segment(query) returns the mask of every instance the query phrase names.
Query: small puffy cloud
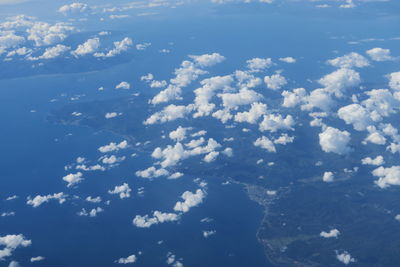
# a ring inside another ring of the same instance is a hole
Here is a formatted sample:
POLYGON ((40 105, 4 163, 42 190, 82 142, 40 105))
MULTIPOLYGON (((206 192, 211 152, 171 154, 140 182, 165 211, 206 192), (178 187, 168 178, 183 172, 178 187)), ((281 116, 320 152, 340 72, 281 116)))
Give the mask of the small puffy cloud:
POLYGON ((384 117, 388 117, 392 114, 396 113, 396 107, 400 106, 400 101, 394 96, 390 90, 386 89, 375 89, 368 91, 364 93, 368 96, 370 96, 361 103, 370 111, 371 117, 374 121, 379 121, 384 117))
POLYGON ((76 2, 68 5, 64 5, 59 8, 58 11, 59 12, 64 14, 65 15, 72 13, 83 13, 91 9, 89 7, 88 5, 83 3, 76 2))
POLYGON ((340 155, 348 153, 351 149, 347 146, 350 141, 350 133, 346 131, 341 131, 338 129, 331 127, 327 127, 323 132, 319 134, 319 142, 321 147, 323 151, 328 152, 336 153, 340 155))
POLYGON ((295 63, 296 61, 296 59, 292 57, 282 57, 284 58, 279 58, 280 61, 287 63, 295 63))
POLYGON ((35 196, 33 199, 29 196, 26 203, 29 205, 33 206, 34 208, 38 207, 44 203, 46 203, 50 201, 51 200, 58 200, 59 203, 62 204, 66 201, 67 194, 66 196, 65 194, 61 192, 59 193, 55 193, 52 195, 43 195, 45 196, 39 195, 35 196))
POLYGON ((180 126, 175 130, 170 132, 169 134, 169 138, 178 142, 179 142, 183 141, 186 137, 187 130, 190 130, 190 128, 185 128, 180 126))
POLYGON ((396 90, 400 90, 400 72, 394 72, 388 75, 389 79, 389 85, 391 89, 396 90))
POLYGON ((111 165, 116 164, 125 160, 125 156, 121 157, 117 157, 114 155, 112 155, 108 157, 106 156, 104 156, 100 158, 103 164, 107 164, 111 165))
POLYGON ((216 231, 214 230, 209 230, 207 231, 203 231, 203 237, 205 238, 209 238, 211 236, 216 234, 216 231))
POLYGON ((331 109, 334 105, 335 104, 330 94, 326 89, 319 88, 314 90, 309 94, 309 95, 304 98, 303 97, 304 102, 305 103, 301 105, 301 109, 304 110, 311 110, 314 108, 318 108, 324 111, 330 111, 331 109))
POLYGON ((363 131, 364 130, 370 125, 374 122, 372 120, 370 117, 369 113, 365 108, 358 104, 350 104, 339 109, 338 112, 338 116, 346 122, 346 124, 352 124, 355 130, 359 131, 363 131))
POLYGON ((100 46, 100 42, 99 38, 91 38, 93 39, 89 39, 82 44, 78 45, 78 47, 73 51, 70 53, 76 57, 92 54, 97 51, 100 46))
POLYGON ((371 126, 367 127, 369 134, 365 139, 364 138, 363 144, 365 144, 369 142, 375 144, 379 145, 383 145, 386 143, 386 139, 381 133, 381 132, 376 129, 375 126, 371 126))
POLYGON ((269 115, 264 115, 263 121, 259 124, 259 128, 261 132, 268 131, 275 132, 279 130, 293 130, 293 127, 295 124, 293 117, 290 115, 286 115, 288 116, 284 117, 283 118, 281 114, 267 114, 269 115))
POLYGON ((68 183, 67 186, 68 187, 74 186, 82 181, 83 181, 83 174, 80 172, 74 173, 76 174, 71 173, 63 177, 63 180, 68 183))
POLYGON ((136 227, 141 228, 148 228, 152 226, 153 225, 166 222, 171 222, 179 220, 179 216, 177 214, 173 213, 163 213, 159 211, 155 211, 154 210, 152 218, 148 215, 143 216, 137 215, 135 217, 132 222, 136 227))
POLYGON ((333 229, 328 232, 322 231, 320 234, 321 237, 326 238, 336 238, 340 235, 340 231, 336 229, 333 229))
POLYGON ((373 176, 379 177, 379 179, 375 181, 375 184, 379 186, 381 188, 386 188, 393 185, 400 185, 400 166, 394 166, 386 168, 382 166, 372 171, 373 176))
POLYGON ((128 146, 128 142, 125 140, 117 144, 118 143, 111 142, 110 144, 103 146, 101 146, 98 150, 102 153, 107 153, 115 151, 118 151, 122 149, 126 149, 128 146))
POLYGON ((118 116, 122 115, 122 113, 113 112, 109 112, 105 114, 105 118, 108 119, 114 118, 118 116))
POLYGON ((203 160, 208 163, 215 161, 219 154, 219 152, 217 151, 213 151, 209 153, 204 157, 204 159, 203 160))
POLYGON ((120 82, 119 84, 115 86, 115 89, 126 89, 126 90, 131 88, 130 84, 128 82, 124 81, 120 82))
POLYGON ((117 261, 116 259, 116 263, 121 264, 130 264, 135 263, 137 259, 136 255, 131 255, 125 258, 119 258, 117 261))
POLYGON ((344 68, 335 71, 325 76, 319 80, 319 83, 324 86, 327 91, 336 95, 336 97, 342 97, 345 89, 358 86, 361 81, 360 74, 352 69, 344 68))
POLYGON ((45 257, 41 256, 37 256, 35 257, 31 257, 30 262, 36 262, 45 260, 45 257))
POLYGON ((0 31, 0 48, 8 48, 15 47, 25 42, 25 38, 22 36, 16 35, 14 31, 0 31))
POLYGON ((268 151, 269 152, 276 152, 276 149, 273 143, 268 137, 263 136, 259 138, 253 143, 255 147, 260 147, 268 151))
POLYGON ((116 56, 128 50, 133 44, 132 39, 127 37, 124 38, 124 39, 120 41, 114 42, 114 48, 110 50, 106 53, 100 53, 98 52, 93 55, 96 57, 100 57, 107 58, 116 56))
POLYGON ((341 57, 338 57, 334 59, 328 60, 327 63, 335 67, 344 68, 355 68, 353 67, 361 68, 369 66, 369 63, 367 59, 363 56, 357 53, 353 52, 348 54, 341 57))
POLYGON ((8 266, 9 267, 20 267, 22 266, 18 263, 20 262, 15 261, 11 261, 8 266))
POLYGON ((324 172, 323 177, 323 181, 326 182, 333 182, 334 180, 334 174, 331 172, 324 172))
POLYGON ((203 67, 209 67, 215 65, 224 61, 225 59, 226 58, 218 53, 213 53, 211 54, 195 55, 191 55, 189 56, 198 66, 203 67))
POLYGON ((143 178, 154 178, 162 176, 166 176, 170 174, 169 173, 166 169, 160 168, 161 169, 157 169, 153 166, 150 167, 144 170, 138 171, 135 172, 136 176, 143 178))
POLYGON ((96 197, 94 197, 88 196, 85 200, 92 203, 100 203, 102 200, 100 196, 96 197))
POLYGON ((303 88, 297 88, 292 91, 293 92, 287 91, 283 91, 281 95, 285 98, 284 99, 282 105, 284 107, 291 108, 295 107, 299 104, 303 102, 307 94, 306 90, 303 88))
POLYGON ((180 172, 176 172, 172 174, 167 178, 170 179, 177 179, 183 176, 184 174, 180 172))
POLYGON ((261 95, 256 92, 255 91, 244 88, 245 89, 240 89, 238 93, 226 93, 218 94, 218 96, 222 99, 223 105, 226 108, 232 109, 242 105, 247 105, 255 102, 261 99, 262 97, 261 95))
POLYGON ((187 212, 193 207, 195 207, 202 203, 204 198, 205 198, 206 194, 202 189, 197 189, 195 193, 193 193, 189 191, 185 191, 181 196, 181 198, 185 201, 178 201, 175 205, 174 210, 178 212, 182 212, 186 213, 187 212))
POLYGON ((361 161, 363 165, 370 165, 379 166, 384 164, 385 162, 383 157, 379 155, 378 157, 377 155, 377 157, 373 159, 370 157, 363 158, 361 161))
POLYGON ((253 124, 255 124, 259 118, 267 113, 267 105, 263 103, 257 102, 251 104, 251 107, 249 111, 245 112, 240 112, 235 115, 234 119, 238 122, 247 122, 253 124))
POLYGON ((51 59, 56 58, 60 56, 66 52, 70 50, 70 47, 65 46, 60 44, 57 45, 52 47, 46 48, 44 53, 41 56, 37 57, 30 57, 27 59, 31 60, 46 59, 51 59))
POLYGON ((92 209, 88 212, 83 208, 79 213, 78 211, 78 216, 84 216, 95 217, 100 213, 104 211, 101 207, 97 207, 97 208, 92 209))
POLYGON ((177 119, 184 118, 188 113, 192 111, 192 106, 188 106, 178 105, 171 104, 163 109, 162 111, 158 112, 155 113, 148 118, 144 123, 145 125, 149 125, 159 123, 164 123, 168 121, 172 121, 177 119))
POLYGON ((252 72, 257 72, 262 71, 272 66, 273 64, 272 59, 270 58, 254 58, 246 61, 248 69, 252 72))
POLYGON ((264 81, 269 89, 276 90, 280 89, 281 88, 288 83, 287 82, 285 78, 285 77, 279 74, 275 74, 273 75, 264 77, 264 81))
POLYGON ((294 141, 294 137, 287 135, 289 134, 283 133, 285 134, 281 134, 278 138, 274 140, 274 144, 287 145, 285 144, 292 143, 294 141))
POLYGON ((123 184, 119 186, 115 186, 113 190, 109 190, 108 193, 111 194, 118 194, 121 199, 125 198, 129 198, 130 196, 131 189, 127 183, 123 183, 123 184))
POLYGON ((365 52, 370 56, 372 60, 380 62, 383 61, 387 61, 395 59, 391 56, 390 50, 388 49, 379 48, 377 47, 378 48, 373 48, 365 52))
POLYGON ((336 252, 336 256, 337 260, 338 260, 346 265, 348 265, 350 263, 355 262, 355 259, 346 251, 345 251, 341 253, 336 252))
MULTIPOLYGON (((21 247, 27 247, 31 245, 32 244, 31 240, 27 240, 22 234, 17 234, 19 235, 10 235, 0 236, 0 247, 4 247, 0 250, 0 260, 4 260, 7 256, 8 257, 12 256, 13 251, 18 248, 21 247)), ((15 265, 13 266, 17 266, 19 265, 15 265)))
POLYGON ((233 149, 229 147, 227 147, 227 149, 226 147, 222 153, 228 157, 232 157, 233 155, 233 149))

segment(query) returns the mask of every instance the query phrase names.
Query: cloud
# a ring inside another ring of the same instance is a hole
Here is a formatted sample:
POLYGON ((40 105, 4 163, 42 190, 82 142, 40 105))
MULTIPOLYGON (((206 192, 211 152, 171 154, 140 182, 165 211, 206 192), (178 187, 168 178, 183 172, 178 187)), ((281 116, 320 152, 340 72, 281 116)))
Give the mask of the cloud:
POLYGON ((215 151, 211 151, 213 152, 208 153, 204 158, 203 160, 208 163, 215 161, 219 154, 219 152, 215 151))
POLYGON ((128 264, 135 263, 137 259, 136 255, 131 255, 125 258, 119 258, 117 261, 116 259, 116 263, 123 264, 128 264))
POLYGON ((8 48, 15 47, 24 43, 25 42, 25 38, 22 36, 16 35, 14 31, 0 31, 0 47, 4 48, 8 48))
POLYGON ((345 251, 341 253, 336 252, 336 257, 338 260, 346 265, 347 265, 352 262, 353 262, 357 261, 346 251, 345 251))
POLYGON ((58 45, 52 47, 46 48, 44 52, 41 56, 37 57, 31 57, 27 58, 30 60, 47 59, 53 59, 58 57, 70 50, 70 47, 58 44, 58 45))
POLYGON ((190 55, 189 57, 194 60, 195 64, 196 64, 201 67, 209 67, 215 65, 224 61, 225 59, 226 58, 218 53, 211 53, 213 54, 194 55, 190 55))
POLYGON ((242 105, 247 105, 255 102, 261 99, 263 97, 255 91, 244 88, 240 89, 238 93, 226 93, 218 94, 218 96, 222 99, 223 105, 225 108, 232 109, 242 105))
POLYGON ((291 92, 286 90, 281 93, 283 94, 281 94, 284 98, 282 105, 284 107, 291 108, 295 107, 299 104, 303 102, 307 94, 305 89, 303 88, 296 88, 291 92))
POLYGON ((266 131, 275 132, 279 130, 293 130, 293 127, 295 124, 293 117, 291 115, 287 115, 284 119, 281 114, 269 114, 264 116, 262 121, 259 125, 259 130, 263 132, 266 131))
POLYGON ((192 128, 185 128, 180 126, 175 130, 170 132, 169 134, 169 138, 175 141, 179 142, 183 141, 186 137, 186 132, 192 128))
POLYGON ((136 171, 136 176, 144 178, 154 178, 162 176, 166 176, 170 174, 169 173, 166 169, 160 168, 161 169, 157 169, 153 166, 141 171, 136 171))
POLYGON ((346 68, 342 68, 335 71, 325 76, 319 80, 319 83, 324 86, 327 91, 331 93, 335 94, 336 97, 342 97, 345 89, 358 86, 361 80, 359 73, 351 69, 346 68))
POLYGON ((361 161, 363 165, 374 165, 376 166, 383 165, 385 162, 383 157, 379 155, 378 157, 377 155, 377 157, 373 159, 370 157, 363 158, 361 161))
POLYGON ((270 58, 254 58, 246 61, 247 65, 247 68, 252 72, 259 72, 264 70, 272 66, 273 64, 272 59, 270 58))
POLYGON ((131 88, 130 84, 128 82, 124 81, 120 82, 117 86, 116 84, 115 89, 125 89, 127 90, 131 88))
POLYGON ((111 194, 115 194, 119 195, 120 199, 127 198, 129 198, 131 196, 130 193, 132 191, 128 184, 127 183, 123 183, 123 184, 119 186, 115 186, 113 190, 109 190, 108 193, 111 194))
POLYGON ((105 118, 108 119, 114 118, 118 116, 122 115, 122 113, 113 112, 109 112, 105 114, 105 118))
POLYGON ((296 63, 296 59, 292 57, 285 57, 283 58, 279 58, 280 61, 287 63, 296 63))
POLYGON ((28 40, 34 41, 36 46, 46 46, 55 44, 61 42, 67 38, 68 34, 74 30, 75 28, 65 23, 60 22, 53 25, 43 22, 34 22, 32 26, 27 29, 28 34, 28 40))
POLYGON ((253 143, 255 147, 260 147, 267 150, 269 152, 276 152, 276 149, 273 143, 268 137, 263 136, 259 138, 253 143))
POLYGON ((211 236, 216 234, 216 231, 214 230, 209 230, 207 231, 203 231, 202 234, 203 232, 203 237, 205 238, 209 238, 211 236))
POLYGON ((339 109, 338 112, 338 116, 346 122, 346 124, 352 124, 355 130, 359 131, 363 131, 364 130, 370 125, 374 122, 372 120, 370 117, 369 113, 365 108, 358 104, 350 104, 339 109))
POLYGON ((101 207, 98 207, 93 209, 88 212, 83 208, 79 213, 78 211, 78 216, 83 216, 96 217, 98 213, 100 213, 104 211, 101 207))
POLYGON ((280 88, 287 84, 285 77, 279 74, 275 74, 273 75, 264 77, 264 81, 269 89, 275 90, 282 89, 280 88))
POLYGON ((39 195, 35 196, 33 199, 29 196, 26 203, 36 208, 45 203, 49 202, 51 200, 58 200, 59 204, 63 204, 66 200, 66 197, 69 195, 65 195, 65 194, 61 192, 59 193, 55 193, 52 195, 43 195, 45 196, 39 195))
POLYGON ((206 195, 204 191, 200 189, 197 189, 195 193, 193 193, 189 191, 185 191, 181 196, 181 198, 185 201, 178 201, 175 205, 174 210, 178 212, 182 212, 186 213, 187 212, 193 207, 195 207, 202 203, 206 195))
POLYGON ((87 4, 75 2, 75 3, 70 4, 61 6, 58 10, 58 12, 62 13, 65 15, 72 13, 83 13, 90 10, 89 6, 87 4))
POLYGON ((400 105, 400 101, 387 89, 375 89, 365 92, 365 94, 370 97, 361 102, 370 112, 372 120, 376 121, 380 121, 383 117, 387 117, 391 114, 396 113, 396 108, 400 105))
POLYGON ((31 257, 30 262, 36 262, 45 260, 45 257, 41 256, 37 256, 35 257, 31 257))
POLYGON ((74 173, 76 174, 71 173, 63 177, 63 180, 68 183, 67 186, 68 187, 74 186, 82 181, 83 181, 83 174, 80 172, 74 173))
POLYGON ((194 106, 196 113, 192 116, 195 118, 203 116, 207 116, 215 109, 215 104, 209 102, 214 96, 216 90, 221 90, 225 91, 231 89, 231 85, 233 82, 233 78, 230 74, 225 76, 216 76, 202 80, 200 83, 203 86, 194 90, 195 95, 194 106))
POLYGON ((90 196, 88 196, 85 200, 92 203, 100 203, 102 200, 100 196, 94 198, 90 196))
POLYGON ((319 134, 319 142, 321 147, 323 151, 328 152, 336 153, 340 155, 348 153, 351 149, 347 146, 350 141, 350 133, 346 131, 341 131, 335 128, 331 127, 327 127, 323 132, 319 134))
POLYGON ((368 126, 367 129, 369 133, 369 135, 364 139, 363 144, 365 144, 369 142, 375 144, 380 145, 384 145, 386 142, 386 138, 377 130, 375 126, 368 126))
POLYGON ((120 41, 114 42, 114 48, 110 50, 106 53, 98 53, 100 52, 94 53, 95 58, 96 57, 100 57, 107 58, 116 56, 122 53, 127 51, 133 44, 132 38, 126 37, 124 39, 120 41))
POLYGON ((82 44, 78 45, 78 47, 73 51, 70 53, 76 57, 82 56, 95 53, 98 49, 100 46, 100 42, 99 38, 91 38, 93 39, 89 39, 82 44))
POLYGON ((390 50, 388 49, 379 48, 377 47, 378 48, 373 48, 365 52, 370 56, 372 60, 380 62, 385 61, 393 60, 394 59, 390 54, 390 50))
POLYGON ((321 237, 326 238, 336 238, 340 235, 340 231, 336 229, 332 229, 328 232, 322 231, 320 234, 321 237))
POLYGON ((113 142, 110 143, 110 144, 103 146, 97 149, 102 153, 106 153, 116 151, 118 151, 122 149, 126 149, 128 146, 128 142, 125 140, 124 140, 119 143, 118 144, 113 142))
POLYGON ((333 182, 334 180, 334 174, 331 172, 324 172, 323 177, 323 181, 326 182, 333 182))
POLYGON ((391 89, 396 90, 400 90, 400 72, 394 72, 388 75, 389 79, 389 85, 391 89))
POLYGON ((171 104, 163 109, 162 111, 153 114, 143 123, 146 125, 154 124, 159 123, 164 123, 168 121, 172 121, 178 119, 183 118, 194 109, 193 108, 192 106, 188 106, 178 105, 171 104))
POLYGON ((148 215, 142 216, 138 215, 137 214, 133 220, 133 224, 137 227, 142 228, 148 228, 152 226, 153 225, 166 222, 171 222, 179 220, 179 215, 178 215, 174 213, 163 213, 159 211, 155 211, 154 210, 152 218, 148 215))
POLYGON ((292 143, 294 141, 294 137, 289 136, 289 135, 285 133, 278 137, 278 138, 274 140, 274 144, 287 145, 285 144, 292 143))
POLYGON ((355 68, 353 67, 361 68, 369 66, 369 61, 363 56, 357 53, 353 52, 348 54, 341 57, 338 57, 334 59, 328 60, 327 63, 335 67, 344 68, 355 68))
POLYGON ((19 235, 10 235, 0 236, 0 247, 4 247, 0 250, 0 260, 4 260, 4 258, 9 257, 11 256, 14 250, 20 247, 27 247, 31 245, 32 244, 31 240, 27 240, 22 234, 17 234, 19 235))
POLYGON ((375 181, 375 184, 381 188, 385 188, 389 187, 393 185, 400 185, 400 166, 394 166, 386 168, 382 166, 372 171, 373 176, 379 177, 379 179, 375 181))
POLYGON ((150 102, 153 104, 158 104, 181 98, 180 97, 182 88, 186 87, 199 77, 199 76, 208 73, 201 68, 212 66, 225 60, 223 56, 217 53, 212 54, 205 54, 197 56, 193 55, 189 56, 194 62, 186 60, 182 62, 180 68, 175 69, 175 77, 171 79, 168 87, 157 94, 150 102))
POLYGON ((253 124, 255 124, 259 118, 267 113, 267 105, 263 103, 257 102, 251 104, 251 107, 249 111, 245 112, 240 112, 236 114, 234 118, 236 122, 245 122, 253 124))

